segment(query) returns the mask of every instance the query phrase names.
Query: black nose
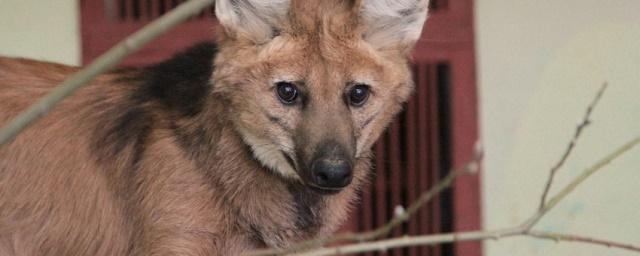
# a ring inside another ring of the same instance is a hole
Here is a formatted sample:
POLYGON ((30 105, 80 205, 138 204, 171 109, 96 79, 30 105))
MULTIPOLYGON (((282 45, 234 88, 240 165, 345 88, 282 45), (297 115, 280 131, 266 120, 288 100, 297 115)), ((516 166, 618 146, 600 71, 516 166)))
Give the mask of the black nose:
POLYGON ((352 177, 352 167, 350 163, 346 160, 338 159, 317 159, 312 165, 312 174, 313 182, 318 186, 322 188, 331 189, 337 189, 342 188, 350 184, 352 177))

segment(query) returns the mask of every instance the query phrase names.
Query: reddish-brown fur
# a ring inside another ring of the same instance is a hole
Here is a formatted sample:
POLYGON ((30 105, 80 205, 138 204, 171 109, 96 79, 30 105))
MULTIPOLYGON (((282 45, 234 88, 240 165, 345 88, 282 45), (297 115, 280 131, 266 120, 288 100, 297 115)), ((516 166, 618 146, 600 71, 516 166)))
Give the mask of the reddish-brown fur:
MULTIPOLYGON (((258 44, 227 23, 219 38, 219 51, 214 62, 216 67, 211 76, 212 88, 190 93, 173 86, 146 90, 147 74, 157 69, 121 70, 102 75, 0 149, 0 255, 236 255, 248 250, 265 247, 284 247, 303 239, 331 234, 343 222, 359 188, 368 176, 370 147, 409 95, 412 85, 406 59, 411 42, 400 41, 392 47, 381 49, 369 45, 359 36, 367 28, 359 17, 360 1, 292 1, 290 17, 278 24, 280 36, 258 44), (277 143, 294 143, 298 161, 305 162, 323 140, 335 140, 347 145, 355 159, 353 183, 336 194, 323 195, 310 190, 302 177, 288 176, 266 167, 253 154, 258 146, 247 135, 277 143), (304 81, 310 94, 309 105, 303 109, 285 108, 278 103, 269 84, 281 73, 304 81), (344 87, 355 79, 372 81, 372 94, 367 107, 352 109, 343 102, 344 87), (203 100, 192 104, 182 94, 203 100)), ((0 58, 0 126, 6 123, 74 72, 78 68, 20 59, 0 58)))

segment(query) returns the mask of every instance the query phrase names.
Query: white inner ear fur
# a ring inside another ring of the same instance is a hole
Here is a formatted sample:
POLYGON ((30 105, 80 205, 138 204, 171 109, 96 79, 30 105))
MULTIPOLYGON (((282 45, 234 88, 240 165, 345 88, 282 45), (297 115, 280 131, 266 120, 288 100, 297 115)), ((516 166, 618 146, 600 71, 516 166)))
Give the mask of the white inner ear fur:
POLYGON ((215 3, 216 14, 217 18, 220 22, 227 30, 235 35, 242 36, 253 40, 257 43, 263 43, 275 36, 274 33, 277 29, 277 25, 285 18, 290 6, 290 0, 216 0, 215 3))
POLYGON ((266 139, 258 138, 249 132, 239 129, 244 142, 251 147, 254 157, 264 166, 273 170, 286 178, 294 180, 300 180, 300 177, 285 158, 279 146, 272 142, 266 139))
POLYGON ((364 21, 365 31, 363 35, 364 39, 375 47, 379 49, 402 44, 412 46, 420 37, 424 23, 427 17, 429 0, 365 0, 361 12, 364 21))

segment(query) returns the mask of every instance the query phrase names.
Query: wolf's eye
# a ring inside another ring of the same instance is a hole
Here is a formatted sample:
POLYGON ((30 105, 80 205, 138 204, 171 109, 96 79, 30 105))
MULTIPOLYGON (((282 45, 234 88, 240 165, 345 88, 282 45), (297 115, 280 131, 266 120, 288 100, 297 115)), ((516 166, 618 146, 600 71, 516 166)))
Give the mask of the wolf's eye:
POLYGON ((357 107, 361 106, 365 103, 368 98, 369 94, 369 86, 364 84, 358 84, 354 86, 353 86, 348 93, 348 100, 351 105, 357 107))
POLYGON ((295 103, 296 98, 297 100, 298 92, 297 88, 293 83, 287 82, 277 82, 276 84, 277 88, 276 89, 279 100, 284 104, 289 105, 295 103))

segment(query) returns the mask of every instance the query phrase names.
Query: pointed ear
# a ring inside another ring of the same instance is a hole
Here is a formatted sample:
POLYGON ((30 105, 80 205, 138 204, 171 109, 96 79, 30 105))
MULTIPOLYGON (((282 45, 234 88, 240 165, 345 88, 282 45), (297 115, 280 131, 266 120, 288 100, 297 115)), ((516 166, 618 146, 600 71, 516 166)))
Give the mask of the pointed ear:
POLYGON ((268 41, 276 35, 278 30, 278 24, 285 19, 289 9, 290 4, 290 0, 215 0, 215 6, 216 16, 222 26, 229 37, 236 38, 243 37, 257 43, 262 43, 268 41))
POLYGON ((361 15, 365 29, 363 34, 364 40, 379 49, 398 47, 411 49, 420 37, 424 23, 427 17, 429 0, 368 0, 363 3, 361 11, 361 15))

